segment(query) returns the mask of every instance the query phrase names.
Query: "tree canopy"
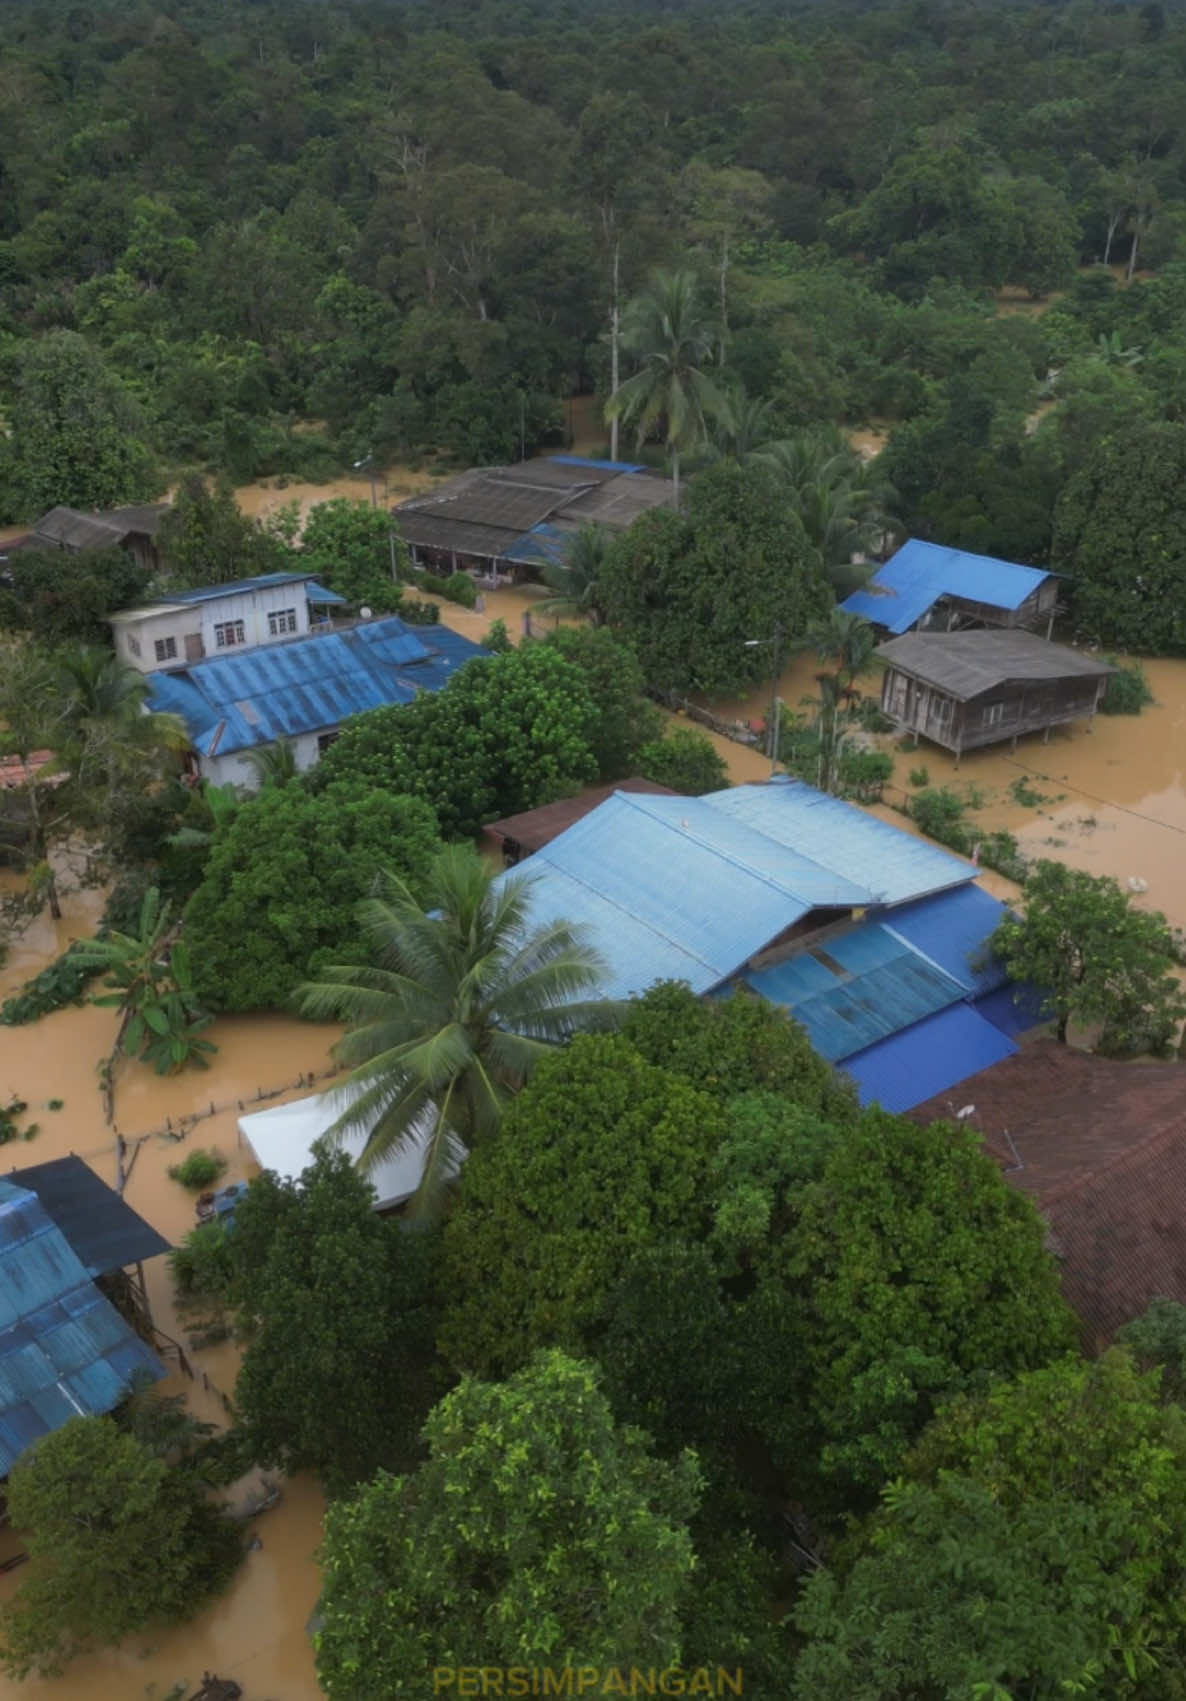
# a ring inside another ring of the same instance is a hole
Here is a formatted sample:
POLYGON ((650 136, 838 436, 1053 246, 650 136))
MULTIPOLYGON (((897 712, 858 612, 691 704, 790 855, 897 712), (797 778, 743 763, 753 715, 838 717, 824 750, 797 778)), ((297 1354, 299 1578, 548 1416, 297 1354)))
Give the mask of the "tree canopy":
POLYGON ((908 1460, 904 1476, 884 1492, 883 1503, 832 1569, 822 1569, 808 1583, 795 1618, 808 1640, 797 1671, 795 1695, 813 1701, 893 1701, 904 1694, 1025 1695, 1049 1701, 1070 1691, 1122 1697, 1174 1694, 1180 1670, 1183 1621, 1181 1573, 1186 1531, 1186 1431, 1181 1410, 1159 1404, 1155 1377, 1139 1377, 1123 1353, 1115 1352, 1092 1364, 1065 1360, 948 1407, 908 1460))
POLYGON ((827 597, 818 556, 809 543, 791 501, 768 468, 724 462, 700 474, 692 487, 685 514, 656 511, 644 516, 610 546, 598 581, 607 624, 634 646, 650 686, 667 691, 698 690, 725 695, 770 675, 773 663, 770 642, 777 631, 789 642, 824 608, 827 597))
POLYGON ((1045 1011, 1056 1019, 1058 1037, 1065 1042, 1070 1023, 1092 1032, 1097 1049, 1115 1053, 1161 1052, 1167 1046, 1186 1010, 1186 1001, 1173 971, 1176 949, 1163 914, 1138 910, 1113 878, 1091 875, 1045 859, 1036 864, 1025 881, 1023 914, 1005 916, 993 937, 993 948, 1014 981, 1029 982, 1042 989, 1045 1011))
POLYGON ((415 888, 422 888, 439 841, 434 813, 421 799, 365 787, 328 785, 314 794, 298 783, 266 788, 213 839, 202 882, 184 912, 196 992, 210 1010, 247 1010, 286 1007, 298 984, 353 943, 358 949, 357 907, 382 868, 396 868, 415 888))
POLYGON ((429 1457, 414 1474, 400 1478, 382 1473, 355 1498, 332 1506, 327 1519, 322 1623, 315 1636, 319 1679, 332 1701, 376 1701, 421 1693, 434 1668, 479 1664, 502 1667, 618 1665, 664 1668, 680 1657, 680 1603, 695 1561, 686 1523, 698 1500, 698 1475, 692 1455, 670 1464, 652 1458, 643 1432, 617 1427, 591 1367, 552 1352, 539 1355, 503 1384, 466 1380, 434 1409, 424 1428, 429 1457))

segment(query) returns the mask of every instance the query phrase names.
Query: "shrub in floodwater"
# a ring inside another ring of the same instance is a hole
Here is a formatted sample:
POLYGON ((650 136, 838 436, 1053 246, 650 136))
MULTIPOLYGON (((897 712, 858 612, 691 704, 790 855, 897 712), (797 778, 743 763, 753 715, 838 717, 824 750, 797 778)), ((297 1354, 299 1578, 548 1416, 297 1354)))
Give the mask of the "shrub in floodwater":
POLYGON ((224 1172, 227 1166, 226 1158, 216 1150, 196 1149, 190 1153, 182 1163, 169 1168, 168 1173, 170 1177, 188 1189, 196 1191, 210 1187, 224 1172))
POLYGON ((923 765, 910 770, 908 776, 909 783, 912 787, 919 788, 927 787, 930 782, 929 769, 923 765))
POLYGON ((1111 715, 1138 714, 1155 699, 1140 661, 1125 661, 1113 656, 1105 658, 1116 671, 1109 680, 1100 705, 1100 712, 1111 715))

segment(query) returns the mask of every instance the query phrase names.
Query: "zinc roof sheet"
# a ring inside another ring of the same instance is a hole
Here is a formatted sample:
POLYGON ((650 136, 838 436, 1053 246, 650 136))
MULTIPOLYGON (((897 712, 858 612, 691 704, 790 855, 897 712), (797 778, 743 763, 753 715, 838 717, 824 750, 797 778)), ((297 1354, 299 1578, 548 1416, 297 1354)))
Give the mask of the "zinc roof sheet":
POLYGON ((944 595, 956 596, 1013 612, 1051 575, 1045 571, 911 538, 879 569, 868 586, 848 596, 842 608, 884 626, 895 634, 907 631, 944 595))
POLYGON ((1044 1007, 1044 995, 1039 988, 1028 982, 1011 984, 1006 983, 973 1000, 973 1009, 1007 1036, 1011 1037, 1027 1032, 1051 1019, 1049 1013, 1044 1007))
POLYGON ((886 929, 932 961, 970 993, 980 996, 1006 984, 1008 978, 1002 964, 988 956, 988 942, 1009 908, 976 885, 971 884, 894 909, 882 918, 886 929))
POLYGON ((866 902, 893 905, 972 881, 975 871, 968 863, 848 803, 825 794, 802 782, 777 780, 766 784, 741 785, 699 800, 871 892, 866 902))
POLYGON ((856 1083, 862 1105, 879 1104, 888 1111, 902 1113, 1018 1051, 1014 1042, 964 1002, 953 1005, 845 1060, 844 1069, 856 1083))
POLYGON ((288 584, 299 584, 309 582, 313 575, 293 572, 277 572, 264 575, 172 593, 166 600, 169 605, 180 604, 195 604, 234 595, 244 594, 288 584))
POLYGON ((337 726, 353 715, 388 704, 411 702, 420 689, 439 690, 460 666, 489 652, 445 627, 413 630, 395 616, 345 629, 219 655, 182 669, 148 675, 152 707, 183 716, 196 749, 210 756, 272 743, 281 739, 337 726))
POLYGON ((165 1371, 153 1353, 132 1331, 101 1293, 33 1191, 0 1180, 0 1478, 6 1475, 28 1444, 77 1415, 99 1415, 117 1404, 136 1370, 160 1379, 165 1371))
POLYGON ((998 629, 957 632, 910 632, 880 645, 876 653, 897 668, 964 701, 1008 683, 1037 682, 1054 683, 1076 678, 1103 679, 1115 671, 1105 660, 1049 641, 1025 630, 998 629))
POLYGON ((817 1052, 836 1063, 965 996, 962 986, 883 927, 868 923, 840 937, 828 937, 816 950, 799 953, 787 961, 744 976, 750 986, 762 996, 789 1009, 807 1031, 817 1052), (839 975, 829 968, 829 962, 840 966, 839 975))
POLYGON ((169 1242, 131 1208, 121 1196, 105 1184, 86 1162, 74 1155, 12 1171, 7 1180, 35 1194, 90 1276, 96 1276, 169 1251, 169 1242))

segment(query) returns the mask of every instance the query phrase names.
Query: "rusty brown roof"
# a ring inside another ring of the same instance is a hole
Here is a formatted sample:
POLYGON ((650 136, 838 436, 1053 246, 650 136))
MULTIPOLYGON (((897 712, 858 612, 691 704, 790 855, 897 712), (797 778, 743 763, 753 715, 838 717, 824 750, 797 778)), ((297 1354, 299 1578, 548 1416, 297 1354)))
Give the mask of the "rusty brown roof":
POLYGON ((618 791, 659 795, 676 795, 672 789, 640 777, 632 777, 607 785, 589 788, 570 798, 491 823, 484 830, 499 839, 512 839, 526 851, 536 851, 550 842, 618 791))
POLYGON ((1110 1061, 1043 1039, 909 1112, 920 1122, 953 1115, 974 1106, 964 1120, 980 1131, 1010 1182, 1031 1195, 1051 1226, 1051 1246, 1060 1258, 1065 1296, 1083 1320, 1088 1341, 1099 1346, 1161 1294, 1186 1304, 1186 1069, 1178 1063, 1110 1061))

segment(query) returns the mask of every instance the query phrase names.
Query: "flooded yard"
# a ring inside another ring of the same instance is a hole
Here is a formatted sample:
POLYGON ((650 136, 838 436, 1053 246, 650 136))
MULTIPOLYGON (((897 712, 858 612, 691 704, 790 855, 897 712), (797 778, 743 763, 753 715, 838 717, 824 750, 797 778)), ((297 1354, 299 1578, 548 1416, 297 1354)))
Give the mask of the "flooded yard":
MULTIPOLYGON (((0 1099, 19 1094, 42 1131, 29 1143, 10 1144, 0 1155, 0 1173, 72 1153, 83 1157, 109 1185, 117 1179, 116 1130, 128 1140, 131 1171, 124 1197, 173 1243, 194 1224, 194 1197, 166 1175, 168 1168, 195 1147, 217 1148, 228 1161, 227 1182, 255 1172, 237 1133, 238 1102, 325 1068, 336 1029, 275 1017, 224 1019, 210 1031, 219 1048, 210 1069, 162 1080, 139 1064, 124 1065, 117 1088, 115 1129, 105 1126, 95 1068, 112 1044, 116 1013, 83 1005, 63 1010, 23 1028, 0 1028, 0 1099), (217 1109, 178 1143, 158 1132, 213 1104, 217 1109)), ((320 1576, 312 1557, 320 1541, 324 1502, 315 1481, 300 1478, 284 1482, 279 1504, 246 1527, 263 1545, 247 1554, 229 1590, 187 1626, 134 1637, 124 1646, 79 1658, 57 1679, 0 1684, 0 1695, 23 1701, 162 1701, 182 1679, 190 1693, 206 1670, 240 1681, 247 1701, 317 1701, 319 1694, 306 1627, 319 1593, 320 1576)), ((63 944, 94 922, 93 893, 69 900, 61 925, 38 923, 12 953, 0 976, 0 998, 6 996, 63 944)), ((226 1344, 189 1354, 199 1377, 171 1376, 162 1391, 184 1392, 200 1416, 225 1424, 224 1396, 233 1392, 238 1352, 226 1344)), ((158 1327, 182 1342, 166 1261, 159 1257, 144 1266, 150 1301, 158 1327)), ((0 1599, 20 1587, 21 1569, 0 1578, 0 1599)), ((294 1085, 275 1102, 309 1091, 294 1085)))

